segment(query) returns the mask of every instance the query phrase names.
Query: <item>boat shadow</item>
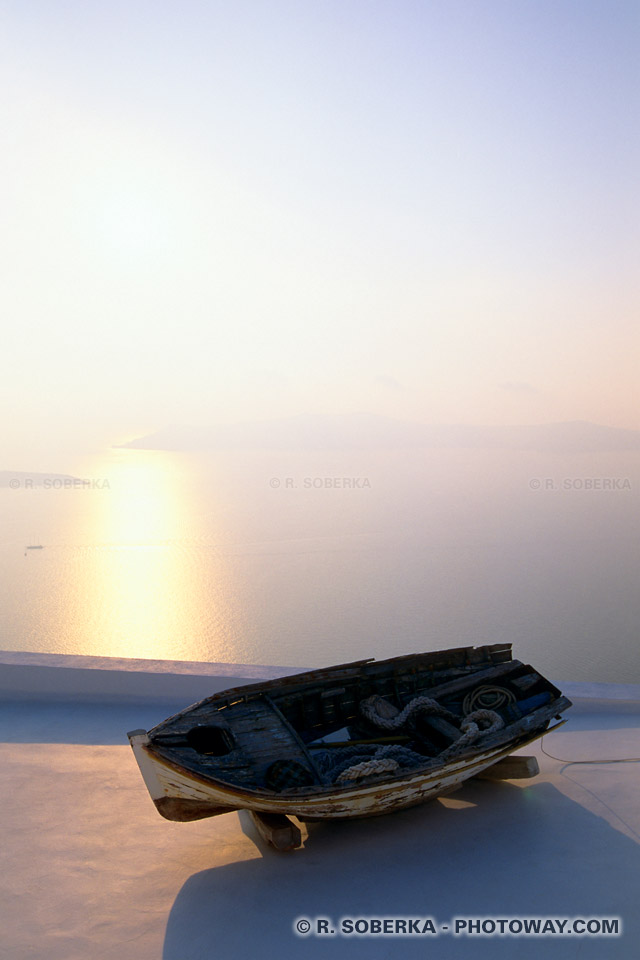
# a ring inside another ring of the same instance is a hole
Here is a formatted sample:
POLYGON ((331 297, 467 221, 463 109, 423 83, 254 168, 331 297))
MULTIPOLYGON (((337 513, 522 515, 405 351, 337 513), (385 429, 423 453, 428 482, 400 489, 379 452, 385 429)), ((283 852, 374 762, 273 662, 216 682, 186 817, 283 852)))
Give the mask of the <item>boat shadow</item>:
POLYGON ((464 957, 504 956, 540 957, 574 958, 579 944, 580 956, 618 958, 635 956, 629 945, 640 937, 640 925, 634 919, 640 848, 635 841, 546 782, 525 785, 476 781, 467 784, 453 797, 387 816, 357 821, 309 824, 304 849, 287 854, 277 853, 259 841, 246 821, 242 828, 263 854, 258 858, 219 866, 194 874, 183 886, 169 912, 162 960, 210 960, 212 956, 276 958, 334 954, 372 958, 437 956, 437 960, 464 957), (603 953, 603 939, 542 938, 482 937, 462 938, 446 933, 436 937, 388 937, 298 936, 293 929, 298 918, 329 918, 331 929, 339 929, 340 917, 432 917, 437 925, 450 923, 455 917, 623 917, 625 936, 607 939, 603 953))

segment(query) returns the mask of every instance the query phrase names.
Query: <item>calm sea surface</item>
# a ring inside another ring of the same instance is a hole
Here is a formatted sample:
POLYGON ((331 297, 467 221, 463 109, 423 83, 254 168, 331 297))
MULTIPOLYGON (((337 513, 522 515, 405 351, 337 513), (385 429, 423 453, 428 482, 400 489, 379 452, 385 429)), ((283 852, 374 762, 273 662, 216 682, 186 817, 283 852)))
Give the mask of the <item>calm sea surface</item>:
POLYGON ((533 662, 553 679, 640 682, 638 611, 640 465, 637 454, 560 457, 540 454, 469 451, 175 454, 115 449, 103 457, 50 466, 88 482, 84 485, 52 481, 46 486, 30 485, 22 476, 0 490, 0 649, 300 666, 312 666, 461 645, 512 641, 517 658, 533 662))

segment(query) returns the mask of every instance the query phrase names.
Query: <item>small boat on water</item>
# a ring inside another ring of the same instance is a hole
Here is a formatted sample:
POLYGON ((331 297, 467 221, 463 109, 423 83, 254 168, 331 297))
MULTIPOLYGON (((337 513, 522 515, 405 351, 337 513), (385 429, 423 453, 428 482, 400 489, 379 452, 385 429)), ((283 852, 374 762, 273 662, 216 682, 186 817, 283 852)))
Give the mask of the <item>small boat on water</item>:
MULTIPOLYGON (((301 820, 347 819, 377 815, 408 807, 449 793, 471 776, 502 778, 535 775, 535 758, 505 758, 565 722, 560 716, 572 703, 534 668, 512 658, 510 643, 405 655, 382 661, 370 659, 238 687, 216 694, 189 707, 147 731, 133 730, 128 736, 147 788, 161 816, 173 821, 191 821, 243 809, 252 812, 271 840, 291 815, 301 820)), ((297 845, 295 837, 283 845, 283 849, 297 845)))

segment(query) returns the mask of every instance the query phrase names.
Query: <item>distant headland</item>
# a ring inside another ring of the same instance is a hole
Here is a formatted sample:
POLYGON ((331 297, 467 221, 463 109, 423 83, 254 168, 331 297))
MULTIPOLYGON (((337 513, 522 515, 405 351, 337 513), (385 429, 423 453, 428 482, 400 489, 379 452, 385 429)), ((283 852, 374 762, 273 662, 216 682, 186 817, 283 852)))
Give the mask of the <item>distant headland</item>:
POLYGON ((531 450, 562 453, 622 452, 640 450, 640 431, 606 426, 584 421, 573 421, 531 425, 485 426, 459 424, 436 425, 397 420, 369 413, 355 413, 342 415, 302 415, 262 421, 250 421, 233 424, 215 424, 208 427, 170 426, 120 445, 118 448, 192 452, 210 450, 271 450, 382 449, 423 448, 531 450))

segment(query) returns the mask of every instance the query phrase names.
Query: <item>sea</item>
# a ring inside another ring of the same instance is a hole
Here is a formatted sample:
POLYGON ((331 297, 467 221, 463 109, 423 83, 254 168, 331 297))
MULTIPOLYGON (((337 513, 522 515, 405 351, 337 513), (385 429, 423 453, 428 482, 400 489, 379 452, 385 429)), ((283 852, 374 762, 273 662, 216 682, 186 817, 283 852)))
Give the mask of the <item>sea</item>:
POLYGON ((461 449, 284 451, 246 450, 187 453, 116 448, 51 464, 52 474, 5 470, 0 483, 0 649, 139 658, 309 667, 451 647, 510 642, 518 659, 531 662, 555 681, 639 682, 640 458, 637 452, 562 456, 546 452, 461 449))

